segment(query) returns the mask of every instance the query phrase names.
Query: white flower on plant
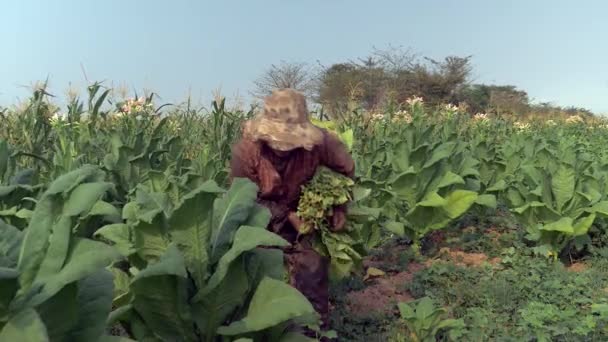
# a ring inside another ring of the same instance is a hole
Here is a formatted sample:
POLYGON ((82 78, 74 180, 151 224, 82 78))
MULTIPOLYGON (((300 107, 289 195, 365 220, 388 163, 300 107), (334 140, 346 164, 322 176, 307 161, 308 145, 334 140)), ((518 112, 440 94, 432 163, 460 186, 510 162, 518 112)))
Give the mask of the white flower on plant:
POLYGON ((55 112, 54 115, 53 113, 49 119, 49 122, 52 124, 56 124, 60 123, 63 119, 63 115, 59 112, 55 112))
POLYGON ((553 120, 551 119, 546 121, 546 125, 552 126, 556 126, 558 124, 553 120))
POLYGON ((424 102, 422 97, 414 96, 412 97, 407 99, 406 102, 411 106, 413 106, 419 104, 423 104, 424 102))
POLYGON ((489 120, 488 115, 487 113, 476 113, 473 117, 474 120, 479 121, 485 121, 489 120))
POLYGON ((583 122, 583 118, 578 115, 575 115, 571 116, 566 119, 566 123, 581 123, 583 122))
POLYGON ((405 110, 400 110, 394 114, 392 121, 394 123, 398 123, 402 122, 408 124, 410 124, 413 120, 412 116, 405 110))
POLYGON ((443 109, 449 112, 457 112, 459 111, 459 107, 454 105, 450 103, 443 105, 443 109))
POLYGON ((384 119, 384 114, 379 112, 374 112, 376 113, 372 113, 371 118, 372 121, 383 121, 384 119))
POLYGON ((530 125, 529 123, 523 123, 519 121, 517 121, 514 123, 514 127, 521 131, 523 131, 529 129, 530 125))

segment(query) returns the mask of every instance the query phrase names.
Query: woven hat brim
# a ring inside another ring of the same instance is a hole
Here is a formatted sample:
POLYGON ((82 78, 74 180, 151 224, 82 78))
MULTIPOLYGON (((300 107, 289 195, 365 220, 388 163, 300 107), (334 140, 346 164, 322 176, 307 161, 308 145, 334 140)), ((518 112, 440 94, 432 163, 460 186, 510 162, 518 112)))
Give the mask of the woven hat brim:
POLYGON ((246 123, 245 128, 246 133, 255 140, 265 141, 271 148, 281 151, 290 151, 297 148, 303 148, 310 151, 316 146, 322 144, 323 140, 323 135, 322 130, 309 122, 299 123, 289 123, 273 120, 265 117, 261 117, 252 120, 246 123))

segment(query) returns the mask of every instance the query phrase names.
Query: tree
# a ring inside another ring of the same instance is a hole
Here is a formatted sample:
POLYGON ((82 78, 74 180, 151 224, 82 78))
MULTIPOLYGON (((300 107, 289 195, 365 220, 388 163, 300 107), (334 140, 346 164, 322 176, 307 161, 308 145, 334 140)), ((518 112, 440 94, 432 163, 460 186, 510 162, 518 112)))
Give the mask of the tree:
POLYGON ((287 62, 283 61, 279 64, 272 64, 259 78, 254 81, 254 90, 250 93, 256 98, 261 99, 271 94, 275 89, 284 88, 290 88, 301 92, 307 96, 314 96, 317 87, 316 74, 311 66, 305 63, 287 62))

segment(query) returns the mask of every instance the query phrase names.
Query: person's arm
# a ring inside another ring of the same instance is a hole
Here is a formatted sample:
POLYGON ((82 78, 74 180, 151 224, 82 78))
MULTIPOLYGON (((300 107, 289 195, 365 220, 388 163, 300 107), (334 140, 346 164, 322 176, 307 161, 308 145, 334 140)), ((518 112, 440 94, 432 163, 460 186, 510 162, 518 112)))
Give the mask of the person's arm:
POLYGON ((355 169, 355 163, 345 144, 335 134, 325 131, 324 143, 321 154, 321 163, 327 167, 350 178, 354 179, 355 169))
MULTIPOLYGON (((335 135, 331 133, 325 132, 325 141, 323 151, 322 149, 321 164, 354 180, 355 170, 355 164, 345 144, 335 135)), ((333 208, 333 214, 330 220, 335 231, 339 231, 344 228, 346 221, 346 216, 348 203, 341 205, 333 208)))
POLYGON ((256 183, 258 183, 256 168, 255 151, 255 145, 250 141, 244 139, 237 142, 232 148, 232 153, 230 163, 230 169, 229 180, 231 184, 234 178, 247 178, 256 183))

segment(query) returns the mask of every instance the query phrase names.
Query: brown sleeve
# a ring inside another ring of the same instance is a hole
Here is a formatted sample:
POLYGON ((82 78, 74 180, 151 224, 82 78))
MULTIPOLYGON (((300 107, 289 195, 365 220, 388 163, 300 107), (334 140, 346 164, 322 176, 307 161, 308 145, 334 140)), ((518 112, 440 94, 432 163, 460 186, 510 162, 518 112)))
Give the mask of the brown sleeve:
POLYGON ((230 174, 229 179, 231 183, 234 178, 247 178, 256 183, 258 183, 257 171, 257 163, 259 159, 259 154, 255 142, 244 139, 238 142, 233 146, 230 164, 230 174))
POLYGON ((355 170, 355 164, 346 146, 335 134, 325 131, 324 130, 325 138, 324 145, 321 152, 321 164, 339 173, 346 175, 347 177, 354 178, 355 170))

